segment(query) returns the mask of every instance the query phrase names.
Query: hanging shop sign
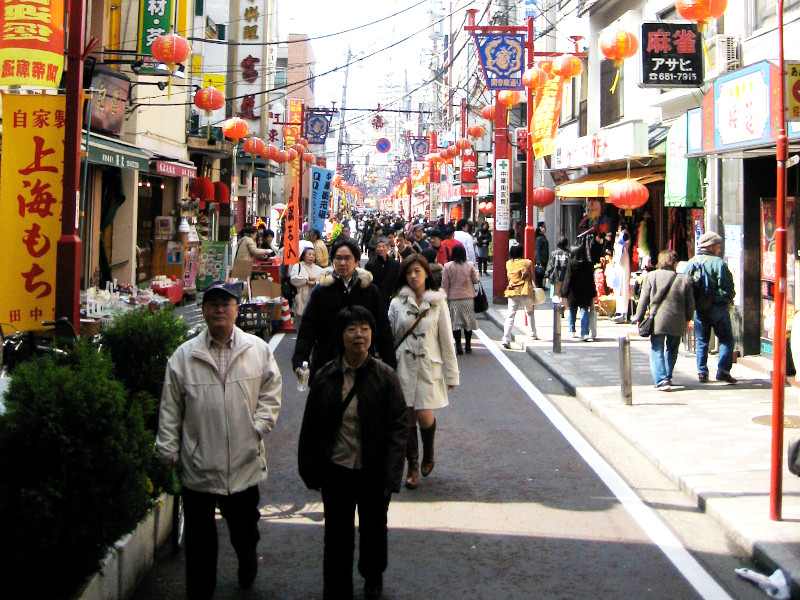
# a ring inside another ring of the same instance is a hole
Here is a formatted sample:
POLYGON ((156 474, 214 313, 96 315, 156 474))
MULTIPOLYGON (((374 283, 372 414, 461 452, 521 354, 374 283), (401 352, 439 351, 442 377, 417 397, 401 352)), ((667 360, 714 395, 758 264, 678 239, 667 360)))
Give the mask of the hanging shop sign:
POLYGON ((167 161, 153 161, 153 165, 157 174, 173 177, 181 177, 192 178, 196 177, 196 167, 179 163, 167 161))
POLYGON ((664 200, 664 207, 703 207, 702 188, 702 181, 704 177, 703 167, 705 163, 697 158, 685 158, 687 151, 687 116, 685 113, 675 121, 670 128, 666 140, 666 170, 664 200))
POLYGON ((704 61, 702 47, 702 36, 698 30, 698 25, 692 22, 664 21, 662 22, 645 22, 641 23, 642 56, 642 79, 639 85, 645 88, 697 88, 704 84, 704 61))
POLYGON ((556 75, 546 83, 542 93, 542 98, 536 109, 529 129, 532 133, 532 147, 536 159, 551 155, 555 147, 555 138, 559 126, 563 91, 564 78, 556 75))
POLYGON ((462 156, 461 179, 462 183, 477 183, 477 156, 474 154, 462 156))
POLYGON ((0 86, 22 85, 51 88, 57 88, 61 79, 64 66, 64 0, 0 0, 1 9, 0 14, 0 86))
MULTIPOLYGON (((4 283, 0 303, 0 322, 17 330, 28 331, 41 328, 41 322, 54 319, 55 312, 56 244, 61 232, 63 163, 64 157, 65 95, 20 95, 2 94, 2 102, 5 115, 2 140, 2 162, 0 166, 0 238, 5 241, 3 251, 0 255, 0 275, 4 283)), ((76 206, 75 227, 78 220, 76 206)))
POLYGON ((405 178, 409 176, 411 171, 411 160, 402 160, 397 162, 397 173, 400 178, 405 178))
POLYGON ((143 55, 144 66, 139 73, 155 73, 157 61, 152 55, 152 46, 156 39, 170 33, 173 16, 173 0, 159 0, 140 3, 138 46, 138 53, 143 55))
POLYGON ((265 70, 268 66, 267 47, 261 44, 267 42, 265 29, 262 25, 266 13, 265 0, 249 0, 245 2, 231 3, 231 9, 237 12, 231 14, 231 21, 228 26, 231 40, 234 44, 231 56, 222 62, 236 66, 230 82, 233 87, 226 92, 231 99, 235 116, 246 120, 250 131, 259 132, 265 130, 262 121, 266 118, 267 106, 263 95, 265 70))
POLYGON ((410 139, 410 145, 415 161, 423 161, 426 154, 428 153, 430 144, 428 138, 429 137, 415 137, 410 139))
POLYGON ((644 156, 648 154, 648 125, 640 122, 630 122, 619 126, 601 130, 596 133, 575 139, 560 139, 556 142, 553 154, 553 168, 561 169, 583 167, 627 158, 633 156, 644 156))
POLYGON ((305 136, 310 144, 319 144, 324 145, 329 131, 330 119, 327 115, 311 112, 314 109, 309 109, 305 122, 305 136))
POLYGON ((475 34, 475 41, 477 46, 487 88, 492 91, 509 90, 520 90, 524 88, 522 81, 522 75, 525 69, 525 53, 524 48, 525 38, 524 34, 475 34))
POLYGON ((496 175, 495 188, 495 216, 496 220, 495 222, 496 230, 503 231, 509 230, 511 225, 510 218, 510 161, 507 159, 499 159, 495 161, 496 166, 495 171, 496 175))
POLYGON ((312 167, 311 200, 311 209, 309 217, 309 230, 315 229, 323 232, 325 221, 328 216, 332 180, 334 176, 334 171, 322 168, 312 167))
POLYGON ((800 121, 800 62, 796 61, 786 61, 785 65, 786 69, 786 106, 787 110, 786 117, 787 121, 800 121))
MULTIPOLYGON (((129 78, 124 74, 109 68, 96 66, 93 75, 91 85, 92 90, 91 119, 91 131, 101 131, 117 135, 121 132, 131 85, 129 78)), ((89 110, 89 106, 86 102, 85 113, 89 110)), ((88 117, 86 113, 84 120, 88 117)))

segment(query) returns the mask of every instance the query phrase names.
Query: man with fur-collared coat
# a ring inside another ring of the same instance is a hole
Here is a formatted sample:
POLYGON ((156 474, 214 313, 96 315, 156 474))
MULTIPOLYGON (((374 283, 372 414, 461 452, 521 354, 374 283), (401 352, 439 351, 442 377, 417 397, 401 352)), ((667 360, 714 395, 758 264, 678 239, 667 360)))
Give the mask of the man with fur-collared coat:
POLYGON ((372 282, 372 275, 367 271, 357 267, 360 259, 360 248, 353 240, 343 240, 336 243, 331 253, 334 270, 324 274, 310 296, 305 308, 292 359, 292 365, 296 372, 304 361, 309 361, 312 379, 318 368, 337 356, 335 334, 332 324, 334 318, 344 306, 360 305, 369 310, 376 322, 376 329, 373 338, 373 347, 381 361, 396 369, 396 363, 391 330, 387 314, 387 308, 378 289, 372 282))

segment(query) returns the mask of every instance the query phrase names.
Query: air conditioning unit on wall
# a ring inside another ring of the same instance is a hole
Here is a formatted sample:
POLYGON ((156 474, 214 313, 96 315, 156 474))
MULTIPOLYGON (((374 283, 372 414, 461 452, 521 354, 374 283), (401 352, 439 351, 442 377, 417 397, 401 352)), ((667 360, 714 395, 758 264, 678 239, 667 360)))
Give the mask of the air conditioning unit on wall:
POLYGON ((739 44, 738 40, 735 36, 725 35, 716 35, 705 41, 709 59, 712 65, 706 65, 706 73, 705 77, 706 81, 712 80, 718 76, 735 70, 740 67, 739 48, 739 44))

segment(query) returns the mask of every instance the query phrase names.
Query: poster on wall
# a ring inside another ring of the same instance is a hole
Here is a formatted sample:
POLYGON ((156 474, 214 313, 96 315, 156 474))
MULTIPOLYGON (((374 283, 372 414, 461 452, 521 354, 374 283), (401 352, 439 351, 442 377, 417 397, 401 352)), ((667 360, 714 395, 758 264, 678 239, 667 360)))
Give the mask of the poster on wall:
MULTIPOLYGON (((774 337, 774 296, 776 253, 776 204, 774 198, 761 201, 761 336, 761 354, 771 355, 774 337)), ((794 316, 794 278, 795 228, 794 198, 787 198, 786 203, 787 226, 786 257, 787 294, 786 299, 787 322, 791 322, 794 316)))
POLYGON ((228 243, 223 241, 205 241, 201 243, 199 259, 197 266, 197 271, 196 286, 198 290, 203 291, 215 281, 224 280, 227 274, 227 251, 228 243))

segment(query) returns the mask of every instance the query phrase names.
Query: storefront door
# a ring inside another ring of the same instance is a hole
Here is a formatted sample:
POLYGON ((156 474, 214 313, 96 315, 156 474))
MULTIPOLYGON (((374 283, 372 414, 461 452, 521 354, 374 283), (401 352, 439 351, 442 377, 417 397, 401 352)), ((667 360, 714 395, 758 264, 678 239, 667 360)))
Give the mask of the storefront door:
MULTIPOLYGON (((761 299, 761 354, 771 356, 773 351, 774 331, 774 302, 775 280, 775 266, 777 258, 775 254, 776 210, 776 202, 774 198, 761 198, 761 283, 760 287, 761 299)), ((800 265, 800 261, 795 260, 798 244, 797 235, 798 231, 795 225, 795 198, 787 198, 786 207, 787 237, 786 259, 787 263, 787 322, 791 324, 795 311, 795 273, 796 265, 800 265)))

